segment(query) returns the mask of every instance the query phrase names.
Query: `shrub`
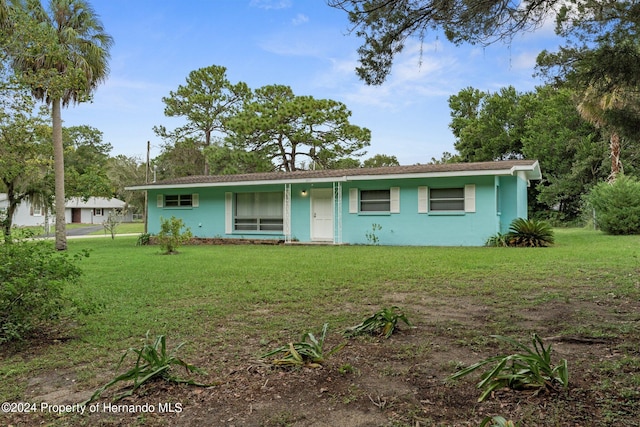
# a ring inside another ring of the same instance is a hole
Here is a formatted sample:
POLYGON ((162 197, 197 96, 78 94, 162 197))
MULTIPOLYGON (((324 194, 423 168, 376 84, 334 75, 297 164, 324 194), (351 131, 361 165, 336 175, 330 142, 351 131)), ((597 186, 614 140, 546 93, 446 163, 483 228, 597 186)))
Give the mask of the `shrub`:
POLYGON ((372 315, 356 326, 351 327, 344 331, 344 334, 348 336, 354 336, 366 334, 378 334, 388 339, 397 329, 397 323, 401 320, 408 326, 412 326, 405 314, 396 306, 388 308, 384 308, 372 315))
POLYGON ((595 186, 586 197, 587 206, 593 209, 595 216, 596 225, 607 234, 619 235, 634 234, 640 234, 640 183, 636 178, 621 175, 612 183, 603 182, 595 186))
POLYGON ((528 247, 544 247, 552 245, 554 241, 553 231, 551 227, 547 222, 531 219, 516 218, 511 224, 507 238, 507 242, 508 246, 528 247))
POLYGON ((190 229, 186 228, 182 220, 172 216, 170 219, 160 218, 161 228, 157 236, 157 243, 164 249, 164 253, 169 254, 177 253, 177 249, 182 245, 190 240, 192 236, 190 229), (184 233, 181 229, 185 228, 184 233))
POLYGON ((505 234, 497 233, 489 238, 485 243, 486 246, 500 247, 504 246, 521 247, 545 247, 554 244, 554 237, 552 228, 547 222, 533 219, 517 218, 511 222, 509 232, 505 234))
POLYGON ((477 384, 477 388, 484 390, 477 401, 481 402, 496 389, 506 387, 516 390, 556 390, 555 385, 568 386, 568 374, 567 361, 563 359, 558 366, 552 366, 551 357, 552 348, 550 344, 546 349, 541 339, 534 333, 532 340, 532 349, 510 338, 496 335, 491 336, 508 343, 522 350, 522 352, 509 355, 502 355, 488 358, 461 370, 448 378, 456 379, 469 374, 489 364, 495 364, 481 376, 481 380, 477 384))
POLYGON ((184 383, 197 386, 206 387, 211 385, 206 384, 202 384, 190 379, 183 379, 171 374, 171 369, 173 366, 184 367, 187 373, 194 373, 207 374, 195 366, 185 362, 175 354, 185 343, 180 343, 172 352, 167 352, 166 345, 166 339, 164 335, 160 335, 156 337, 155 342, 151 344, 149 338, 149 332, 147 332, 144 345, 139 349, 131 348, 124 353, 119 362, 118 369, 126 357, 131 353, 136 355, 136 361, 134 367, 115 378, 94 392, 90 399, 84 402, 85 405, 97 399, 108 388, 120 382, 133 381, 132 386, 125 392, 115 397, 116 401, 133 394, 133 392, 146 382, 157 379, 162 379, 169 382, 184 383))
POLYGON ((138 246, 145 246, 150 244, 151 236, 149 233, 142 233, 138 236, 136 244, 138 246))
POLYGON ((74 261, 85 253, 71 257, 65 252, 56 252, 50 241, 30 241, 19 239, 9 243, 0 244, 0 325, 0 343, 12 340, 27 338, 29 334, 42 327, 50 326, 62 317, 63 312, 76 306, 73 301, 64 295, 65 286, 76 283, 82 273, 74 261))

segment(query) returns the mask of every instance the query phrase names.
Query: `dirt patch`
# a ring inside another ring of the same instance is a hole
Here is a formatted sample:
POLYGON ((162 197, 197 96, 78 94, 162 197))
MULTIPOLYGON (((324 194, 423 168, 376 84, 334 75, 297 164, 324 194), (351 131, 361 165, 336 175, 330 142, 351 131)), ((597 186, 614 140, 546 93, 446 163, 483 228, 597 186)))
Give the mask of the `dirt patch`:
MULTIPOLYGON (((32 425, 44 422, 62 425, 94 425, 274 426, 477 426, 484 417, 498 415, 520 422, 522 426, 603 426, 616 422, 626 426, 640 426, 640 388, 624 383, 624 373, 605 368, 608 364, 632 371, 639 365, 637 352, 639 302, 617 298, 604 304, 594 301, 549 301, 522 312, 512 313, 501 308, 475 304, 468 297, 449 300, 398 294, 390 298, 390 304, 401 305, 414 324, 413 328, 404 327, 389 339, 366 337, 352 339, 320 369, 281 370, 263 361, 249 359, 242 343, 222 350, 216 349, 193 363, 213 373, 198 381, 216 382, 216 386, 205 388, 156 382, 143 386, 138 393, 111 406, 110 400, 119 390, 108 391, 98 403, 100 409, 91 414, 11 414, 8 422, 17 425, 32 425), (498 325, 519 331, 519 338, 535 332, 554 345, 554 362, 564 357, 569 361, 570 383, 569 389, 543 393, 498 390, 486 401, 478 404, 477 375, 452 384, 445 379, 460 367, 509 349, 490 337, 498 325), (618 332, 609 336, 604 333, 601 325, 610 326, 618 332), (589 328, 600 324, 597 333, 589 334, 589 328), (635 339, 636 355, 629 345, 635 339), (619 387, 611 387, 612 380, 620 382, 619 387), (154 409, 142 411, 145 404, 154 409), (220 366, 213 361, 226 361, 220 366)), ((49 372, 35 377, 28 384, 25 399, 64 403, 80 400, 87 393, 77 388, 74 370, 49 372)), ((334 346, 343 339, 336 333, 329 337, 327 346, 334 346)))

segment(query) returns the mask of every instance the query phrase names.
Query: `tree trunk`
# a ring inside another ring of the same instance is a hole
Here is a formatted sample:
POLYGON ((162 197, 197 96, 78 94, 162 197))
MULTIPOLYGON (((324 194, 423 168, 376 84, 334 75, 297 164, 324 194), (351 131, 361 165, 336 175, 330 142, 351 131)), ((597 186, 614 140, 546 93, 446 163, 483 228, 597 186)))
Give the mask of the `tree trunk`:
POLYGON ((56 99, 52 101, 52 121, 54 160, 55 188, 55 248, 60 251, 67 250, 65 210, 64 159, 64 155, 62 135, 61 104, 61 99, 56 99))
POLYGON ((623 172, 622 166, 620 158, 621 154, 621 149, 620 138, 619 134, 615 131, 613 131, 610 137, 610 144, 611 166, 611 173, 609 177, 609 182, 614 182, 619 174, 623 172))
POLYGON ((7 184, 5 182, 7 189, 8 207, 6 211, 6 217, 3 223, 3 230, 5 243, 11 243, 11 232, 13 216, 15 212, 17 205, 15 198, 14 186, 13 183, 7 184))

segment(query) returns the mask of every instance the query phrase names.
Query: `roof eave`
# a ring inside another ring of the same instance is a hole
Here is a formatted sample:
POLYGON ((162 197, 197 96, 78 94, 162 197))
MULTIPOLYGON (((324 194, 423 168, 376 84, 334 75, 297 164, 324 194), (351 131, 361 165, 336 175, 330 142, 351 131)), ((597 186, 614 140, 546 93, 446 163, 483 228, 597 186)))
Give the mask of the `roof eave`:
POLYGON ((292 178, 272 180, 260 180, 190 183, 158 184, 149 184, 125 187, 125 190, 157 190, 181 188, 233 187, 242 186, 296 184, 303 184, 379 180, 411 179, 422 178, 457 177, 480 176, 516 176, 522 171, 528 180, 537 180, 541 179, 541 174, 539 162, 535 161, 532 165, 517 165, 507 169, 472 170, 437 172, 429 172, 377 175, 378 174, 362 175, 349 175, 332 177, 310 178, 292 178))

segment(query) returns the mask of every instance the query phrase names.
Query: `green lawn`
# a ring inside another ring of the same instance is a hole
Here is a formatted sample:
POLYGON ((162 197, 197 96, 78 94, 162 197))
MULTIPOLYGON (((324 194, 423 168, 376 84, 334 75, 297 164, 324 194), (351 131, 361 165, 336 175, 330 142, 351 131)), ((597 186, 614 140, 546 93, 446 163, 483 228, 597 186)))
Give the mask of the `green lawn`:
MULTIPOLYGON (((479 326, 477 331, 520 336, 526 331, 512 321, 522 312, 554 302, 605 300, 609 296, 637 303, 640 299, 640 236, 616 237, 581 229, 557 229, 556 245, 550 248, 472 248, 353 246, 182 246, 179 255, 161 255, 158 246, 135 247, 136 237, 68 240, 71 254, 88 248, 92 254, 80 262, 85 275, 81 285, 68 291, 74 298, 95 303, 99 308, 94 314, 81 316, 78 325, 64 334, 73 338, 49 347, 39 347, 36 355, 24 357, 24 348, 5 355, 0 368, 0 399, 10 401, 23 399, 28 382, 24 380, 34 373, 74 366, 82 388, 93 389, 113 372, 113 367, 124 350, 138 344, 148 330, 152 336, 165 334, 172 343, 187 341, 184 356, 202 359, 203 352, 235 352, 237 360, 214 360, 205 369, 218 371, 233 363, 241 365, 265 352, 267 342, 285 342, 309 330, 318 331, 324 322, 329 322, 333 332, 354 324, 377 308, 402 304, 413 323, 422 324, 432 321, 419 307, 428 307, 434 301, 444 304, 462 299, 491 309, 491 328, 479 326)), ((626 321, 618 324, 584 323, 593 336, 627 336, 634 325, 626 321)), ((554 332, 558 335, 578 333, 581 326, 575 322, 562 325, 554 332)), ((459 340, 477 340, 472 331, 460 335, 459 340)))

